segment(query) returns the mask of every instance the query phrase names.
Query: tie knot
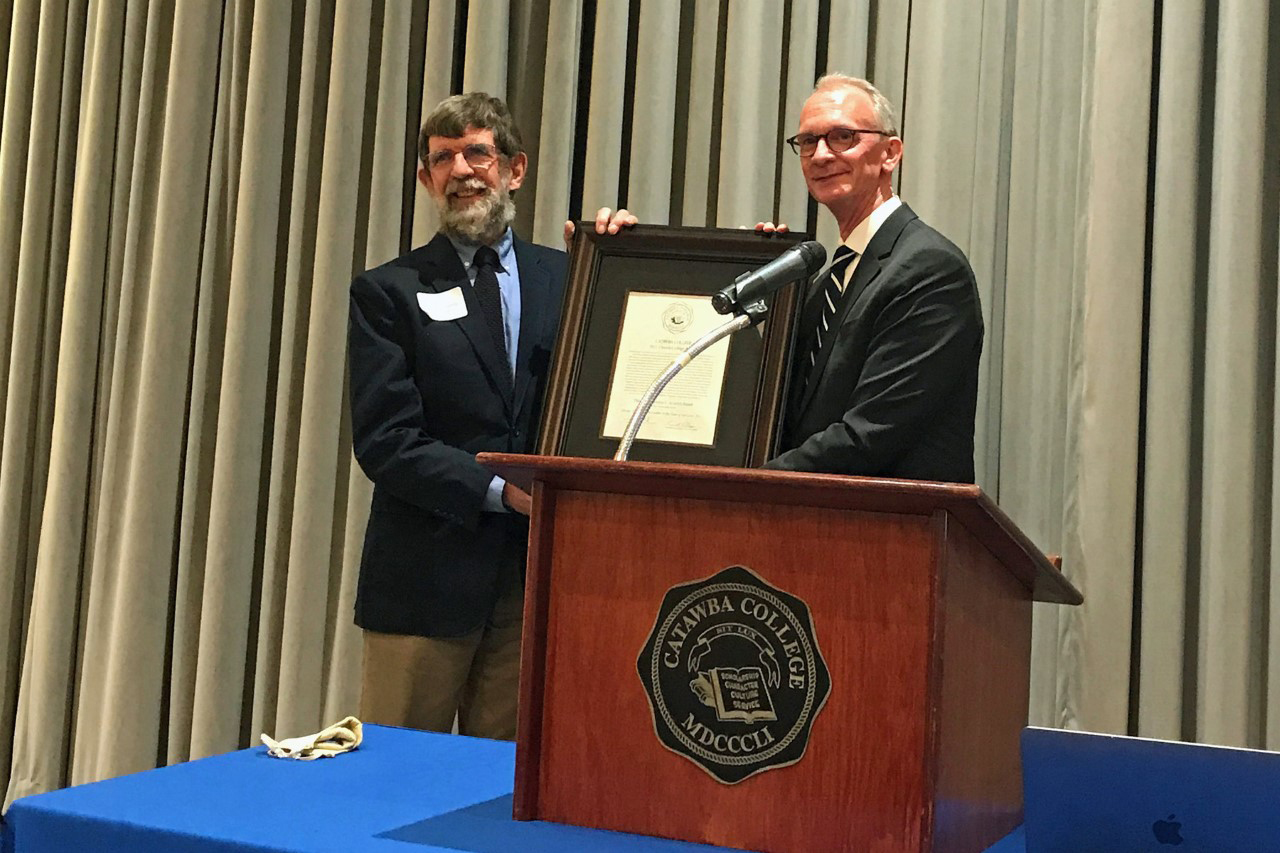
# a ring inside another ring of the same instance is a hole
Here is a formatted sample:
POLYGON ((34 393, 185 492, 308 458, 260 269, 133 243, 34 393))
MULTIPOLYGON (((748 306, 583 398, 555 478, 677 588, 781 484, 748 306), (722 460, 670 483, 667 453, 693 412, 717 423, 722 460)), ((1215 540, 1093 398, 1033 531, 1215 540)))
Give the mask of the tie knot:
POLYGON ((844 265, 851 261, 858 254, 846 245, 841 245, 834 251, 832 267, 839 267, 844 265))
POLYGON ((473 260, 473 266, 478 269, 504 270, 499 261, 499 257, 496 251, 490 246, 480 246, 476 251, 473 260))

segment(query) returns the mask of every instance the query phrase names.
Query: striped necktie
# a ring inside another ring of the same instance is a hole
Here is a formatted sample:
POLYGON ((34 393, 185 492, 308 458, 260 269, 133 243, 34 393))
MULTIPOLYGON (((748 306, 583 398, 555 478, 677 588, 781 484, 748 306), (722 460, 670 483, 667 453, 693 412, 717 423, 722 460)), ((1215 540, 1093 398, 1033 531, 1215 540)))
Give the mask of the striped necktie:
POLYGON ((822 294, 823 300, 819 322, 816 328, 809 354, 809 371, 815 367, 818 356, 822 349, 834 336, 835 317, 846 287, 846 274, 850 265, 857 256, 856 252, 846 246, 842 245, 836 250, 822 294))

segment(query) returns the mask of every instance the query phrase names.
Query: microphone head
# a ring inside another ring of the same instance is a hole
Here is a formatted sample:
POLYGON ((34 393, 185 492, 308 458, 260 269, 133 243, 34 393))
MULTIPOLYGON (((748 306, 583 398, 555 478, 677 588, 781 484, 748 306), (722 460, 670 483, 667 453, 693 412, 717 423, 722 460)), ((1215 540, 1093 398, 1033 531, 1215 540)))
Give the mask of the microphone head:
POLYGON ((827 251, 818 241, 806 241, 790 247, 777 257, 762 267, 739 276, 734 283, 713 295, 712 304, 715 311, 722 314, 730 313, 737 305, 761 299, 791 281, 811 276, 825 265, 827 258, 827 251), (803 265, 803 271, 796 269, 797 265, 803 265))
POLYGON ((814 274, 826 264, 827 254, 825 247, 817 241, 805 241, 795 247, 804 260, 808 275, 814 274))

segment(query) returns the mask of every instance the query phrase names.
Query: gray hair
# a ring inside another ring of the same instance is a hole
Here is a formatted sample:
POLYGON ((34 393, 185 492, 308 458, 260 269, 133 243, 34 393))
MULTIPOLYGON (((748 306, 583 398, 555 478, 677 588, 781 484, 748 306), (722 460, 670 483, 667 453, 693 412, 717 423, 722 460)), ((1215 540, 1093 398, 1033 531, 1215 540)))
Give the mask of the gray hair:
POLYGON ((892 136, 900 136, 896 112, 892 104, 882 92, 867 80, 839 73, 830 73, 819 78, 814 87, 814 92, 848 88, 855 89, 867 95, 871 102, 880 129, 892 136))
POLYGON ((524 150, 520 133, 506 104, 500 99, 481 92, 474 92, 449 97, 440 102, 423 121, 418 140, 418 159, 424 163, 428 153, 428 141, 431 136, 458 138, 464 136, 468 127, 492 130, 497 149, 507 159, 513 158, 524 150))

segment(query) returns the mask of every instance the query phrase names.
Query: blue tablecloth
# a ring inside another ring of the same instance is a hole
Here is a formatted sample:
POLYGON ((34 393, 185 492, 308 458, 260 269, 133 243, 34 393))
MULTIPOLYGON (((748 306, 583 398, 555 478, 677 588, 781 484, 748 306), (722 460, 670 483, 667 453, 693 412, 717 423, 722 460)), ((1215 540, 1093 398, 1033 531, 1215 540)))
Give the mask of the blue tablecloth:
MULTIPOLYGON (((515 850, 531 853, 572 850, 645 851, 709 851, 721 848, 541 822, 516 822, 510 817, 514 774, 514 744, 367 725, 360 749, 335 758, 306 762, 273 759, 260 747, 25 798, 14 803, 5 818, 2 847, 8 853, 164 850, 168 853, 209 853, 213 851, 363 851, 504 853, 515 850)), ((1018 832, 991 849, 1000 853, 1020 853, 1024 849, 1018 832)))

